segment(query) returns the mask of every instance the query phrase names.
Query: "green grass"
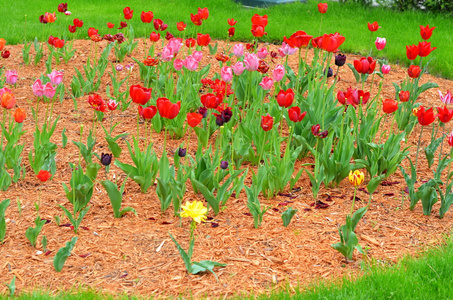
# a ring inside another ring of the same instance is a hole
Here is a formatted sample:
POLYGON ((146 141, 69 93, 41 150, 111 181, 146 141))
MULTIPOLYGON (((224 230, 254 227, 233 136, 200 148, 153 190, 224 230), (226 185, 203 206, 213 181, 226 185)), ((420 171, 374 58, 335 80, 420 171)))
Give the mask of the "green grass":
MULTIPOLYGON (((240 290, 234 299, 340 299, 440 299, 446 300, 453 299, 453 263, 453 241, 451 237, 445 246, 432 249, 424 253, 418 258, 406 257, 394 266, 377 262, 372 266, 364 266, 364 275, 355 280, 344 277, 332 283, 327 282, 315 283, 305 288, 297 288, 295 294, 285 290, 259 295, 249 294, 241 295, 240 290)), ((60 300, 93 299, 142 299, 137 297, 119 296, 114 296, 93 291, 76 290, 62 293, 52 297, 48 292, 42 292, 36 291, 29 294, 24 293, 15 298, 21 300, 30 299, 39 300, 62 299, 60 300)), ((9 298, 0 295, 0 300, 9 298)))
MULTIPOLYGON (((134 11, 134 18, 127 23, 132 24, 138 36, 145 36, 145 29, 148 34, 153 29, 151 24, 143 24, 140 19, 140 11, 153 11, 155 18, 163 19, 169 25, 168 30, 177 35, 176 22, 183 21, 188 24, 185 35, 193 35, 197 29, 204 33, 210 33, 212 37, 220 39, 226 38, 228 26, 226 18, 234 18, 239 21, 236 26, 236 40, 249 41, 253 38, 250 32, 252 14, 268 14, 269 24, 266 29, 268 34, 263 41, 280 43, 284 35, 288 36, 298 30, 303 30, 316 37, 319 33, 321 16, 316 7, 318 1, 310 0, 306 5, 300 2, 257 9, 246 9, 231 0, 172 0, 148 2, 143 0, 122 1, 81 0, 70 2, 68 6, 73 16, 67 17, 57 12, 57 22, 53 24, 41 25, 38 20, 40 15, 47 11, 54 12, 61 0, 29 0, 25 1, 15 1, 13 5, 0 5, 0 28, 2 28, 0 35, 12 44, 23 43, 25 28, 25 15, 27 15, 26 41, 30 41, 36 36, 40 39, 46 38, 51 34, 62 37, 62 32, 68 34, 67 26, 75 17, 84 20, 84 25, 76 34, 76 38, 86 38, 88 27, 100 28, 99 34, 109 33, 106 23, 111 21, 117 25, 123 18, 122 8, 129 5, 134 11), (190 22, 190 13, 196 13, 198 7, 208 7, 211 15, 201 28, 197 28, 190 22)), ((445 15, 420 12, 396 12, 381 8, 371 8, 352 3, 346 4, 327 1, 329 5, 328 12, 323 16, 322 33, 332 33, 337 31, 347 38, 341 49, 344 52, 367 54, 377 36, 387 38, 387 47, 378 54, 395 63, 409 64, 404 50, 406 45, 418 44, 421 39, 419 33, 419 25, 429 24, 436 27, 431 40, 432 46, 439 47, 431 55, 430 72, 436 75, 453 79, 453 56, 451 55, 453 42, 453 19, 445 15), (367 28, 367 22, 377 21, 381 27, 374 35, 370 43, 370 33, 367 28)))

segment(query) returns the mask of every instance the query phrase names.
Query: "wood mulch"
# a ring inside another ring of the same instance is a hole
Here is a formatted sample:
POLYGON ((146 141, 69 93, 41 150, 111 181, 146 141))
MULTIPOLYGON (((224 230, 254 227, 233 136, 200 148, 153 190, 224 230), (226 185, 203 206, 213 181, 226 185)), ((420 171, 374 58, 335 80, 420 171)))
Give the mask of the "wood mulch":
MULTIPOLYGON (((182 227, 170 209, 162 214, 154 186, 145 194, 141 194, 137 184, 130 180, 126 185, 123 205, 135 208, 139 215, 128 214, 120 219, 115 219, 108 197, 101 185, 97 183, 90 203, 91 208, 83 221, 76 245, 61 272, 57 273, 53 267, 53 255, 75 235, 69 227, 59 227, 53 217, 64 215, 57 204, 68 205, 61 183, 68 184, 70 177, 69 162, 77 163, 78 153, 76 146, 69 142, 66 148, 61 148, 62 132, 65 127, 69 141, 78 141, 81 124, 90 129, 92 118, 92 111, 87 102, 87 95, 78 99, 79 110, 75 111, 72 101, 68 95, 62 104, 56 103, 55 114, 61 116, 52 140, 58 145, 57 171, 53 180, 41 184, 31 169, 27 157, 32 148, 34 125, 30 107, 36 107, 36 98, 32 93, 31 85, 40 74, 45 72, 44 62, 36 66, 23 64, 21 58, 21 46, 6 46, 11 52, 11 58, 0 61, 8 69, 16 69, 19 74, 18 86, 13 89, 19 106, 27 109, 27 118, 23 126, 27 132, 21 139, 25 144, 23 163, 26 168, 26 177, 1 194, 1 200, 11 198, 11 206, 6 210, 7 232, 4 244, 0 246, 0 283, 10 282, 15 274, 18 291, 28 291, 39 287, 53 292, 74 287, 87 287, 115 293, 163 296, 184 294, 198 296, 229 296, 242 292, 261 292, 287 285, 291 288, 326 279, 338 278, 344 275, 360 275, 362 262, 374 259, 391 265, 404 255, 414 255, 428 247, 441 244, 445 235, 452 232, 453 213, 449 211, 441 221, 437 216, 439 203, 435 204, 432 216, 423 216, 420 203, 413 212, 409 210, 409 200, 403 192, 406 186, 399 170, 385 184, 377 188, 370 208, 356 230, 361 244, 368 254, 362 258, 356 251, 353 262, 346 262, 340 253, 331 248, 331 244, 339 242, 338 226, 343 224, 350 209, 354 190, 346 179, 337 188, 321 189, 319 199, 329 205, 323 209, 315 209, 308 177, 304 174, 292 190, 271 199, 261 198, 262 203, 273 207, 265 214, 262 226, 255 230, 246 205, 247 199, 244 192, 228 201, 226 209, 216 217, 210 211, 211 220, 197 227, 193 261, 212 260, 228 264, 215 270, 219 281, 210 273, 199 275, 189 275, 175 246, 168 236, 170 232, 187 250, 189 235, 189 219, 182 219, 182 227), (40 241, 34 249, 25 237, 26 228, 33 226, 37 214, 34 203, 39 201, 41 218, 49 220, 38 239, 43 235, 47 236, 50 255, 44 255, 40 241), (282 226, 281 213, 290 206, 299 210, 287 228, 282 226), (17 201, 22 205, 20 214, 17 201)), ((90 41, 75 41, 76 56, 66 65, 61 64, 53 68, 65 70, 64 84, 69 87, 75 67, 82 69, 90 52, 90 41)), ((136 108, 133 103, 126 112, 115 112, 114 121, 121 122, 114 133, 136 133, 136 108)), ((391 73, 385 77, 381 98, 394 98, 395 92, 391 82, 399 83, 406 78, 406 68, 392 64, 391 73)), ((351 71, 346 66, 341 68, 337 91, 357 86, 351 71)), ((436 88, 422 94, 419 101, 428 106, 441 106, 436 88)), ((421 182, 433 177, 422 154, 419 159, 419 174, 421 182)), ((440 91, 453 90, 452 81, 425 75, 422 82, 429 80, 439 83, 440 91)), ((98 127, 95 153, 108 152, 102 130, 98 127)), ((411 155, 414 160, 420 125, 416 127, 407 143, 412 146, 411 155)), ((188 181, 184 201, 203 200, 202 196, 194 193, 188 181)), ((107 178, 123 180, 126 174, 112 165, 107 178)), ((163 135, 153 133, 154 148, 159 155, 162 151, 163 135)), ((368 195, 362 190, 358 190, 356 208, 367 205, 368 195)), ((218 71, 218 63, 206 53, 201 65, 212 64, 212 71, 218 71)), ((141 39, 133 57, 144 58, 144 44, 141 39)), ((133 70, 130 84, 140 83, 137 65, 133 70)), ((168 146, 171 152, 178 148, 183 140, 170 140, 168 146)), ((99 94, 105 98, 105 89, 110 80, 106 74, 99 94)), ((120 161, 130 161, 125 142, 121 141, 124 152, 120 161)), ((429 130, 425 130, 422 146, 428 146, 430 138, 429 130)), ((376 76, 372 95, 376 94, 380 78, 376 76)), ((293 67, 297 61, 297 53, 290 57, 290 63, 293 67)), ((190 149, 196 149, 196 137, 192 135, 190 149)), ((296 171, 311 158, 296 163, 296 171)), ((40 104, 40 118, 44 118, 45 106, 40 104)), ((347 55, 348 63, 361 56, 347 55)), ((106 176, 101 170, 97 178, 102 179, 106 176)), ((122 65, 132 62, 131 56, 122 65)), ((1 287, 0 292, 6 293, 6 287, 1 287)), ((313 50, 308 50, 309 61, 313 50)), ((450 151, 444 146, 444 155, 450 151)), ((104 40, 99 47, 107 45, 104 40)), ((270 45, 273 50, 279 47, 270 45)), ((406 160, 403 165, 409 167, 406 160)), ((62 223, 68 223, 64 217, 62 223)))

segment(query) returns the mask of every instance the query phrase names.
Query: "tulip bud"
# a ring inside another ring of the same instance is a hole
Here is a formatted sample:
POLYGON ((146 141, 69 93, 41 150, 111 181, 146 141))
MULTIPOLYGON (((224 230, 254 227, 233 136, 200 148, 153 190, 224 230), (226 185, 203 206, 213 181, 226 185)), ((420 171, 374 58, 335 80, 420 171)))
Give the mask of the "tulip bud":
POLYGON ((385 65, 386 64, 382 65, 382 66, 381 70, 383 74, 389 74, 391 68, 390 65, 385 65))
POLYGON ((116 67, 116 71, 122 71, 123 70, 123 66, 121 64, 117 64, 116 67))
POLYGON ((453 130, 448 136, 448 143, 452 148, 453 146, 453 130))
MULTIPOLYGON (((332 68, 329 67, 328 71, 327 72, 327 78, 332 77, 333 76, 333 72, 332 68)), ((324 68, 323 74, 326 74, 326 70, 324 68)))
POLYGON ((364 176, 363 172, 359 171, 360 170, 355 170, 353 173, 352 169, 349 173, 349 180, 352 185, 357 186, 358 186, 363 183, 364 180, 364 176))
POLYGON ((335 65, 339 67, 340 67, 344 65, 346 61, 346 56, 340 53, 341 54, 336 55, 335 58, 335 65))
POLYGON ((106 154, 102 153, 101 156, 101 163, 105 166, 107 166, 111 164, 112 158, 112 154, 106 154))
POLYGON ((220 168, 224 170, 228 168, 229 165, 228 161, 223 161, 225 160, 221 161, 220 166, 220 168))
POLYGON ((201 107, 198 109, 198 113, 202 115, 204 119, 205 118, 207 117, 207 108, 205 107, 201 107))
POLYGON ((186 149, 187 148, 179 148, 178 151, 178 156, 181 157, 185 157, 187 152, 186 149))

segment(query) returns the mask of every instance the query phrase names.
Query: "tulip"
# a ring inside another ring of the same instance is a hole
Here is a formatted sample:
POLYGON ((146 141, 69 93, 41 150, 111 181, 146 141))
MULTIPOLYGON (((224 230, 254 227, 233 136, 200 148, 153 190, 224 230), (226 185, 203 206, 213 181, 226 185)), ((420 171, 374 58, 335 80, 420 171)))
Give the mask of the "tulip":
POLYGON ((245 67, 243 62, 239 61, 237 62, 236 62, 235 66, 234 64, 232 68, 235 75, 240 76, 246 68, 245 67))
POLYGON ((267 76, 265 76, 264 78, 263 76, 261 83, 258 84, 265 90, 270 90, 272 88, 274 81, 273 83, 273 79, 267 76))
POLYGON ((107 106, 105 102, 101 97, 101 96, 97 94, 93 94, 88 97, 88 102, 94 110, 102 112, 106 112, 107 110, 107 106))
POLYGON ((146 12, 142 11, 141 16, 141 21, 144 23, 151 23, 151 22, 153 18, 154 17, 153 12, 150 11, 146 12))
POLYGON ((186 38, 185 44, 187 48, 191 48, 195 47, 196 41, 194 38, 188 38, 187 40, 186 38))
POLYGON ((0 90, 0 99, 1 101, 1 96, 6 93, 12 93, 11 89, 10 89, 6 87, 2 88, 0 90))
POLYGON ((17 108, 13 115, 16 123, 21 123, 25 120, 26 116, 26 114, 25 110, 21 108, 17 108))
POLYGON ((244 59, 245 67, 248 71, 255 71, 258 69, 259 65, 259 61, 258 57, 254 54, 247 54, 244 59))
POLYGON ((218 126, 222 126, 224 123, 228 123, 231 120, 232 116, 232 112, 230 107, 223 108, 225 107, 225 103, 223 106, 220 106, 215 109, 221 113, 213 113, 216 117, 216 123, 218 126))
POLYGON ((116 71, 120 71, 119 72, 123 70, 123 66, 121 64, 117 64, 115 67, 116 71))
POLYGON ((297 31, 297 32, 291 35, 289 39, 284 36, 283 40, 286 43, 291 47, 294 48, 303 48, 307 47, 310 41, 313 37, 314 36, 308 35, 307 35, 305 31, 297 31))
POLYGON ((161 58, 163 61, 168 62, 172 60, 174 56, 173 53, 173 49, 171 47, 165 46, 161 54, 161 58))
POLYGON ((221 76, 222 80, 226 82, 230 82, 232 80, 233 76, 233 71, 231 67, 229 66, 223 66, 221 69, 221 76))
POLYGON ((389 74, 391 67, 392 66, 383 64, 381 68, 382 73, 385 74, 389 74))
POLYGON ((400 91, 399 94, 399 98, 401 102, 408 102, 410 99, 410 92, 408 91, 400 91))
POLYGON ((208 8, 204 7, 206 8, 198 8, 198 14, 202 20, 204 20, 208 19, 209 15, 209 11, 208 8))
POLYGON ((285 74, 285 69, 283 65, 279 64, 275 67, 275 68, 272 74, 273 80, 277 82, 281 81, 283 78, 285 74))
POLYGON ((303 120, 306 115, 306 112, 301 113, 301 111, 300 107, 296 107, 298 106, 294 107, 293 107, 288 110, 288 116, 291 121, 295 122, 299 122, 303 120))
POLYGON ((189 126, 193 128, 199 125, 202 119, 203 119, 203 115, 199 113, 188 113, 187 116, 187 122, 189 126))
POLYGON ((179 100, 176 104, 174 104, 166 98, 158 98, 156 102, 157 106, 157 108, 161 117, 169 119, 174 119, 179 113, 181 104, 179 100))
POLYGON ((173 62, 174 69, 178 71, 182 69, 183 63, 184 62, 180 59, 175 59, 173 62))
POLYGON ((132 85, 130 88, 130 98, 131 96, 133 102, 142 105, 144 105, 150 100, 151 96, 152 89, 150 88, 146 88, 139 85, 132 85))
POLYGON ((56 88, 52 86, 52 85, 49 81, 44 87, 44 93, 43 91, 44 96, 50 99, 53 98, 56 92, 56 88))
POLYGON ((10 51, 6 50, 3 50, 1 54, 2 58, 6 59, 9 58, 10 54, 10 51))
POLYGON ((263 59, 265 59, 268 54, 267 49, 264 47, 260 49, 257 53, 258 58, 263 59))
POLYGON ((153 42, 157 42, 160 38, 160 33, 152 32, 150 35, 150 41, 153 42))
POLYGON ((202 25, 202 20, 200 15, 199 14, 195 14, 195 15, 191 13, 191 20, 194 25, 198 26, 202 25))
POLYGON ((340 67, 344 65, 346 61, 346 56, 340 53, 341 54, 336 55, 335 58, 335 65, 339 67, 340 67))
POLYGON ((118 102, 114 101, 116 100, 110 99, 108 103, 107 101, 107 106, 110 111, 116 110, 117 106, 118 106, 118 102))
POLYGON ((354 107, 359 104, 359 98, 357 90, 350 87, 350 88, 347 89, 346 92, 340 91, 337 92, 337 100, 343 105, 350 104, 354 106, 354 107))
POLYGON ((159 31, 163 31, 167 29, 168 25, 163 23, 164 22, 160 19, 154 19, 153 21, 153 25, 155 29, 155 30, 159 31))
POLYGON ((55 71, 50 72, 52 73, 47 75, 49 78, 52 85, 58 85, 62 82, 63 78, 63 74, 64 73, 53 70, 55 71))
POLYGON ((385 99, 383 102, 383 109, 384 113, 389 114, 390 114, 398 110, 398 102, 394 100, 390 99, 385 99))
POLYGON ((76 32, 76 28, 78 28, 74 25, 68 25, 68 29, 70 33, 75 33, 76 32))
POLYGON ((233 48, 233 52, 236 57, 238 57, 238 58, 243 56, 244 54, 244 45, 240 43, 236 44, 235 44, 233 48))
POLYGON ((58 6, 58 11, 62 13, 65 13, 67 10, 68 4, 66 3, 60 3, 58 6))
POLYGON ((16 84, 18 77, 17 71, 13 70, 8 70, 5 75, 6 77, 6 83, 12 85, 16 84))
POLYGON ((184 31, 186 28, 187 24, 183 22, 179 22, 175 23, 177 24, 177 30, 180 31, 184 31))
POLYGON ((130 7, 126 7, 123 9, 123 13, 126 20, 128 20, 132 18, 133 16, 133 10, 130 9, 130 7))
POLYGON ((363 57, 359 60, 354 60, 354 67, 357 72, 363 74, 371 74, 374 72, 376 64, 376 60, 375 62, 372 57, 368 57, 368 58, 363 57))
POLYGON ((349 174, 348 178, 351 184, 355 186, 358 186, 362 184, 364 180, 364 173, 358 170, 352 171, 352 169, 349 173, 349 174))
POLYGON ((268 15, 261 16, 257 14, 255 14, 251 19, 253 25, 261 26, 266 27, 268 23, 267 16, 268 15))
POLYGON ((448 143, 452 148, 453 146, 453 130, 448 136, 448 143))
POLYGON ((74 19, 73 22, 74 25, 79 28, 83 26, 83 21, 79 19, 74 19))
POLYGON ((327 137, 328 133, 328 131, 326 130, 321 132, 320 130, 320 126, 321 125, 317 124, 311 127, 312 134, 316 137, 322 138, 323 139, 327 137))
POLYGON ((445 105, 444 108, 442 108, 438 107, 438 115, 439 121, 441 121, 443 123, 447 123, 452 119, 453 115, 453 109, 451 110, 449 110, 445 105))
POLYGON ((6 43, 6 40, 4 38, 0 38, 0 51, 2 51, 6 43))
POLYGON ((109 29, 115 28, 114 27, 115 25, 113 23, 109 22, 108 21, 107 26, 109 29))
POLYGON ((199 63, 195 57, 191 55, 187 57, 186 57, 183 62, 183 66, 187 69, 191 71, 196 71, 199 65, 199 63))
POLYGON ((37 176, 37 177, 41 182, 45 182, 52 176, 50 172, 46 170, 40 170, 37 176))
POLYGON ((228 169, 229 164, 228 161, 223 160, 223 161, 220 162, 220 168, 224 170, 228 169))
POLYGON ((181 157, 185 157, 187 152, 186 148, 179 148, 178 151, 178 156, 181 157))
POLYGON ((266 132, 271 130, 273 126, 273 117, 272 117, 268 114, 265 116, 261 116, 261 128, 266 132))
POLYGON ((418 78, 420 75, 421 71, 420 67, 415 65, 411 65, 408 70, 408 73, 409 77, 414 78, 418 78))
POLYGON ((92 27, 91 26, 88 30, 88 36, 90 37, 96 35, 98 35, 98 29, 96 29, 92 27))
POLYGON ((237 21, 235 20, 233 19, 235 18, 232 18, 227 20, 229 26, 233 26, 236 25, 237 21))
POLYGON ((419 51, 418 55, 421 57, 425 57, 429 55, 432 51, 436 49, 438 47, 435 47, 431 48, 431 42, 422 41, 424 42, 419 42, 418 47, 419 51))
POLYGON ((63 13, 67 16, 70 16, 72 13, 69 11, 67 11, 63 13))
POLYGON ((176 38, 172 38, 168 41, 170 42, 166 45, 172 49, 173 53, 174 54, 178 53, 182 45, 181 39, 176 38))
POLYGON ((439 96, 441 101, 445 104, 452 104, 453 102, 453 98, 451 92, 449 91, 446 92, 445 97, 440 90, 438 90, 439 96))
POLYGON ((203 56, 202 52, 200 51, 194 51, 192 55, 194 59, 198 62, 200 62, 203 56))
POLYGON ((296 52, 296 49, 292 47, 285 42, 284 43, 283 41, 282 46, 279 50, 279 53, 283 54, 282 57, 287 55, 291 55, 296 52))
POLYGON ((284 90, 280 90, 276 98, 279 106, 287 108, 292 105, 293 101, 294 101, 295 95, 294 91, 290 88, 285 91, 284 90))
POLYGON ((211 40, 211 38, 209 34, 202 34, 198 33, 197 36, 197 44, 200 46, 208 46, 211 40))
POLYGON ((370 97, 370 92, 365 92, 362 90, 358 90, 357 93, 359 101, 357 104, 361 104, 366 105, 370 97))
POLYGON ((10 109, 14 107, 16 103, 16 100, 13 94, 11 93, 5 92, 7 93, 3 93, 1 97, 1 106, 6 109, 10 109))
POLYGON ((107 154, 101 153, 101 158, 100 160, 102 165, 107 166, 109 166, 111 163, 113 155, 111 154, 107 154))
POLYGON ((425 27, 424 28, 421 24, 420 27, 420 34, 423 40, 427 40, 431 38, 432 32, 436 27, 429 28, 429 24, 425 27))
POLYGON ((230 27, 228 30, 228 36, 230 37, 234 37, 235 33, 235 29, 234 27, 230 27))
POLYGON ((167 39, 165 40, 170 40, 174 38, 174 36, 175 35, 171 34, 168 30, 165 37, 167 39))
POLYGON ((198 113, 202 115, 203 118, 206 118, 207 116, 207 108, 202 106, 202 108, 201 106, 198 110, 198 113))
POLYGON ((379 28, 378 22, 376 21, 372 23, 369 23, 368 21, 368 29, 372 32, 374 32, 378 30, 379 28))
POLYGON ((406 46, 406 53, 407 57, 409 60, 413 60, 416 59, 419 53, 419 47, 416 45, 412 45, 410 46, 406 46))
POLYGON ((46 12, 44 16, 45 21, 48 23, 54 23, 56 19, 56 13, 54 12, 53 14, 51 13, 46 12))
POLYGON ((44 94, 44 87, 40 79, 36 79, 33 85, 32 84, 33 94, 38 97, 42 97, 44 94))
POLYGON ((336 52, 341 45, 342 45, 346 38, 337 33, 334 34, 324 34, 322 38, 322 42, 321 47, 324 50, 328 52, 336 52))
POLYGON ((218 107, 222 100, 221 98, 212 93, 208 93, 201 96, 201 103, 207 108, 209 108, 214 109, 218 107))
POLYGON ((139 105, 138 107, 138 111, 139 115, 145 119, 147 119, 149 120, 153 118, 157 112, 156 106, 143 107, 139 105))
POLYGON ((376 41, 375 42, 375 43, 377 50, 383 50, 385 48, 386 44, 386 39, 384 38, 377 37, 376 41))
POLYGON ((328 8, 328 4, 326 3, 318 3, 318 10, 321 14, 325 14, 326 13, 328 8))
POLYGON ((424 126, 428 126, 429 125, 434 121, 436 117, 434 114, 433 108, 429 108, 427 111, 423 106, 420 106, 417 112, 417 117, 420 125, 424 126))

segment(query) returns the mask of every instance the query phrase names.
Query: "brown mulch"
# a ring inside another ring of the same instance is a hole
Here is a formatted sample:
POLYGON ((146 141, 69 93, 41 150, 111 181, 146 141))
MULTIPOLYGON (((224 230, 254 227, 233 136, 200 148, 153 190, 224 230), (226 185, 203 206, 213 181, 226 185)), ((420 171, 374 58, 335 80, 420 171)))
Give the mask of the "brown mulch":
MULTIPOLYGON (((7 232, 4 244, 0 246, 0 283, 9 282, 16 274, 18 291, 28 291, 38 287, 54 291, 79 286, 92 288, 110 292, 158 296, 188 294, 195 296, 230 296, 236 293, 250 291, 260 292, 286 285, 293 287, 324 279, 338 278, 346 274, 360 275, 360 262, 373 259, 393 263, 406 254, 414 255, 429 246, 441 244, 444 236, 452 231, 453 214, 449 211, 441 221, 437 216, 439 203, 435 204, 432 216, 424 216, 420 203, 413 212, 409 210, 409 201, 404 192, 406 185, 399 170, 388 179, 392 184, 377 188, 370 208, 356 230, 361 244, 368 254, 362 258, 356 251, 353 262, 345 262, 341 254, 330 247, 339 240, 338 226, 344 223, 351 206, 353 189, 345 179, 338 188, 321 188, 319 199, 329 206, 324 209, 315 209, 308 177, 304 174, 293 190, 271 199, 261 198, 261 203, 273 206, 265 215, 262 227, 253 229, 253 218, 248 215, 245 192, 229 200, 226 209, 209 221, 197 227, 193 261, 212 260, 228 264, 215 270, 219 281, 210 273, 199 275, 188 274, 175 246, 168 236, 170 232, 187 250, 189 234, 189 219, 183 219, 181 228, 178 218, 172 216, 171 209, 161 214, 159 200, 153 187, 145 194, 141 194, 138 185, 128 180, 122 205, 137 209, 138 215, 128 214, 120 219, 115 219, 106 193, 100 184, 96 184, 88 213, 83 221, 76 245, 60 274, 53 269, 53 255, 75 235, 70 228, 57 226, 54 217, 58 215, 67 223, 58 204, 68 205, 61 183, 68 183, 71 175, 68 162, 77 163, 78 155, 76 146, 69 142, 66 148, 61 147, 62 132, 65 127, 69 141, 79 141, 80 124, 90 129, 92 118, 92 111, 87 102, 87 95, 77 100, 79 108, 76 112, 68 94, 62 105, 56 102, 55 115, 61 116, 52 139, 58 146, 57 172, 53 180, 41 184, 31 169, 26 155, 32 150, 34 123, 30 110, 37 105, 31 87, 36 77, 45 72, 44 60, 37 66, 23 64, 21 58, 21 46, 6 46, 11 52, 11 57, 0 62, 8 69, 16 69, 19 74, 18 86, 13 89, 18 105, 27 109, 27 118, 23 126, 27 132, 21 139, 25 144, 23 163, 26 168, 26 177, 1 194, 1 200, 11 198, 11 206, 6 210, 7 232), (37 214, 34 203, 40 201, 40 218, 51 220, 44 227, 40 236, 47 235, 49 255, 38 253, 42 248, 39 241, 36 248, 31 247, 25 236, 26 229, 33 225, 37 214), (299 210, 288 228, 282 227, 281 214, 289 206, 299 210), (16 202, 21 202, 21 215, 16 202)), ((81 69, 90 53, 90 41, 75 41, 76 56, 67 64, 60 64, 53 69, 64 69, 64 84, 69 87, 75 67, 81 69)), ((121 122, 114 133, 136 133, 136 108, 133 103, 126 112, 115 112, 114 122, 121 122)), ((395 93, 392 82, 399 83, 406 78, 406 69, 393 64, 391 73, 385 77, 381 98, 394 98, 395 93)), ((337 90, 345 90, 350 86, 357 86, 351 71, 346 66, 341 68, 337 90)), ((440 106, 436 88, 421 94, 419 101, 428 106, 440 106)), ((453 90, 453 81, 425 75, 422 82, 430 80, 438 83, 442 91, 453 90)), ((432 177, 422 153, 419 159, 419 178, 424 181, 432 177)), ((95 150, 98 154, 109 151, 99 126, 95 150)), ((112 165, 107 178, 121 182, 126 174, 112 165)), ((153 133, 154 149, 161 155, 164 135, 153 133)), ((188 181, 184 201, 203 200, 203 196, 194 194, 188 181)), ((368 195, 362 190, 358 190, 356 208, 367 205, 368 195)), ((411 156, 415 159, 415 149, 420 127, 416 127, 407 145, 413 145, 411 156)), ((218 70, 218 63, 207 52, 201 65, 212 64, 212 71, 218 70)), ((177 150, 183 140, 170 140, 168 146, 169 152, 177 150)), ((144 57, 143 41, 138 46, 132 55, 140 59, 144 57)), ((135 66, 130 84, 139 84, 139 69, 135 66)), ((123 153, 120 161, 130 160, 126 145, 122 140, 123 153)), ((111 79, 107 74, 99 92, 104 98, 106 84, 111 79)), ((428 146, 430 138, 429 130, 425 130, 422 145, 428 146)), ((376 94, 380 78, 376 76, 372 95, 376 94)), ((196 149, 196 137, 192 135, 190 150, 196 149)), ((289 58, 293 67, 297 61, 297 53, 289 58)), ((45 106, 40 104, 40 118, 44 118, 45 106)), ((296 164, 297 171, 310 158, 296 164)), ((350 63, 359 56, 347 55, 350 63)), ((106 175, 101 170, 97 179, 103 179, 106 175)), ((132 62, 131 56, 122 65, 132 62)), ((309 61, 313 50, 308 50, 309 61)), ((444 147, 444 155, 450 151, 444 147)), ((102 49, 107 44, 100 42, 102 49)), ((370 77, 366 86, 369 90, 370 77)), ((0 292, 6 292, 5 286, 0 292)), ((269 45, 275 50, 277 46, 269 45)))

